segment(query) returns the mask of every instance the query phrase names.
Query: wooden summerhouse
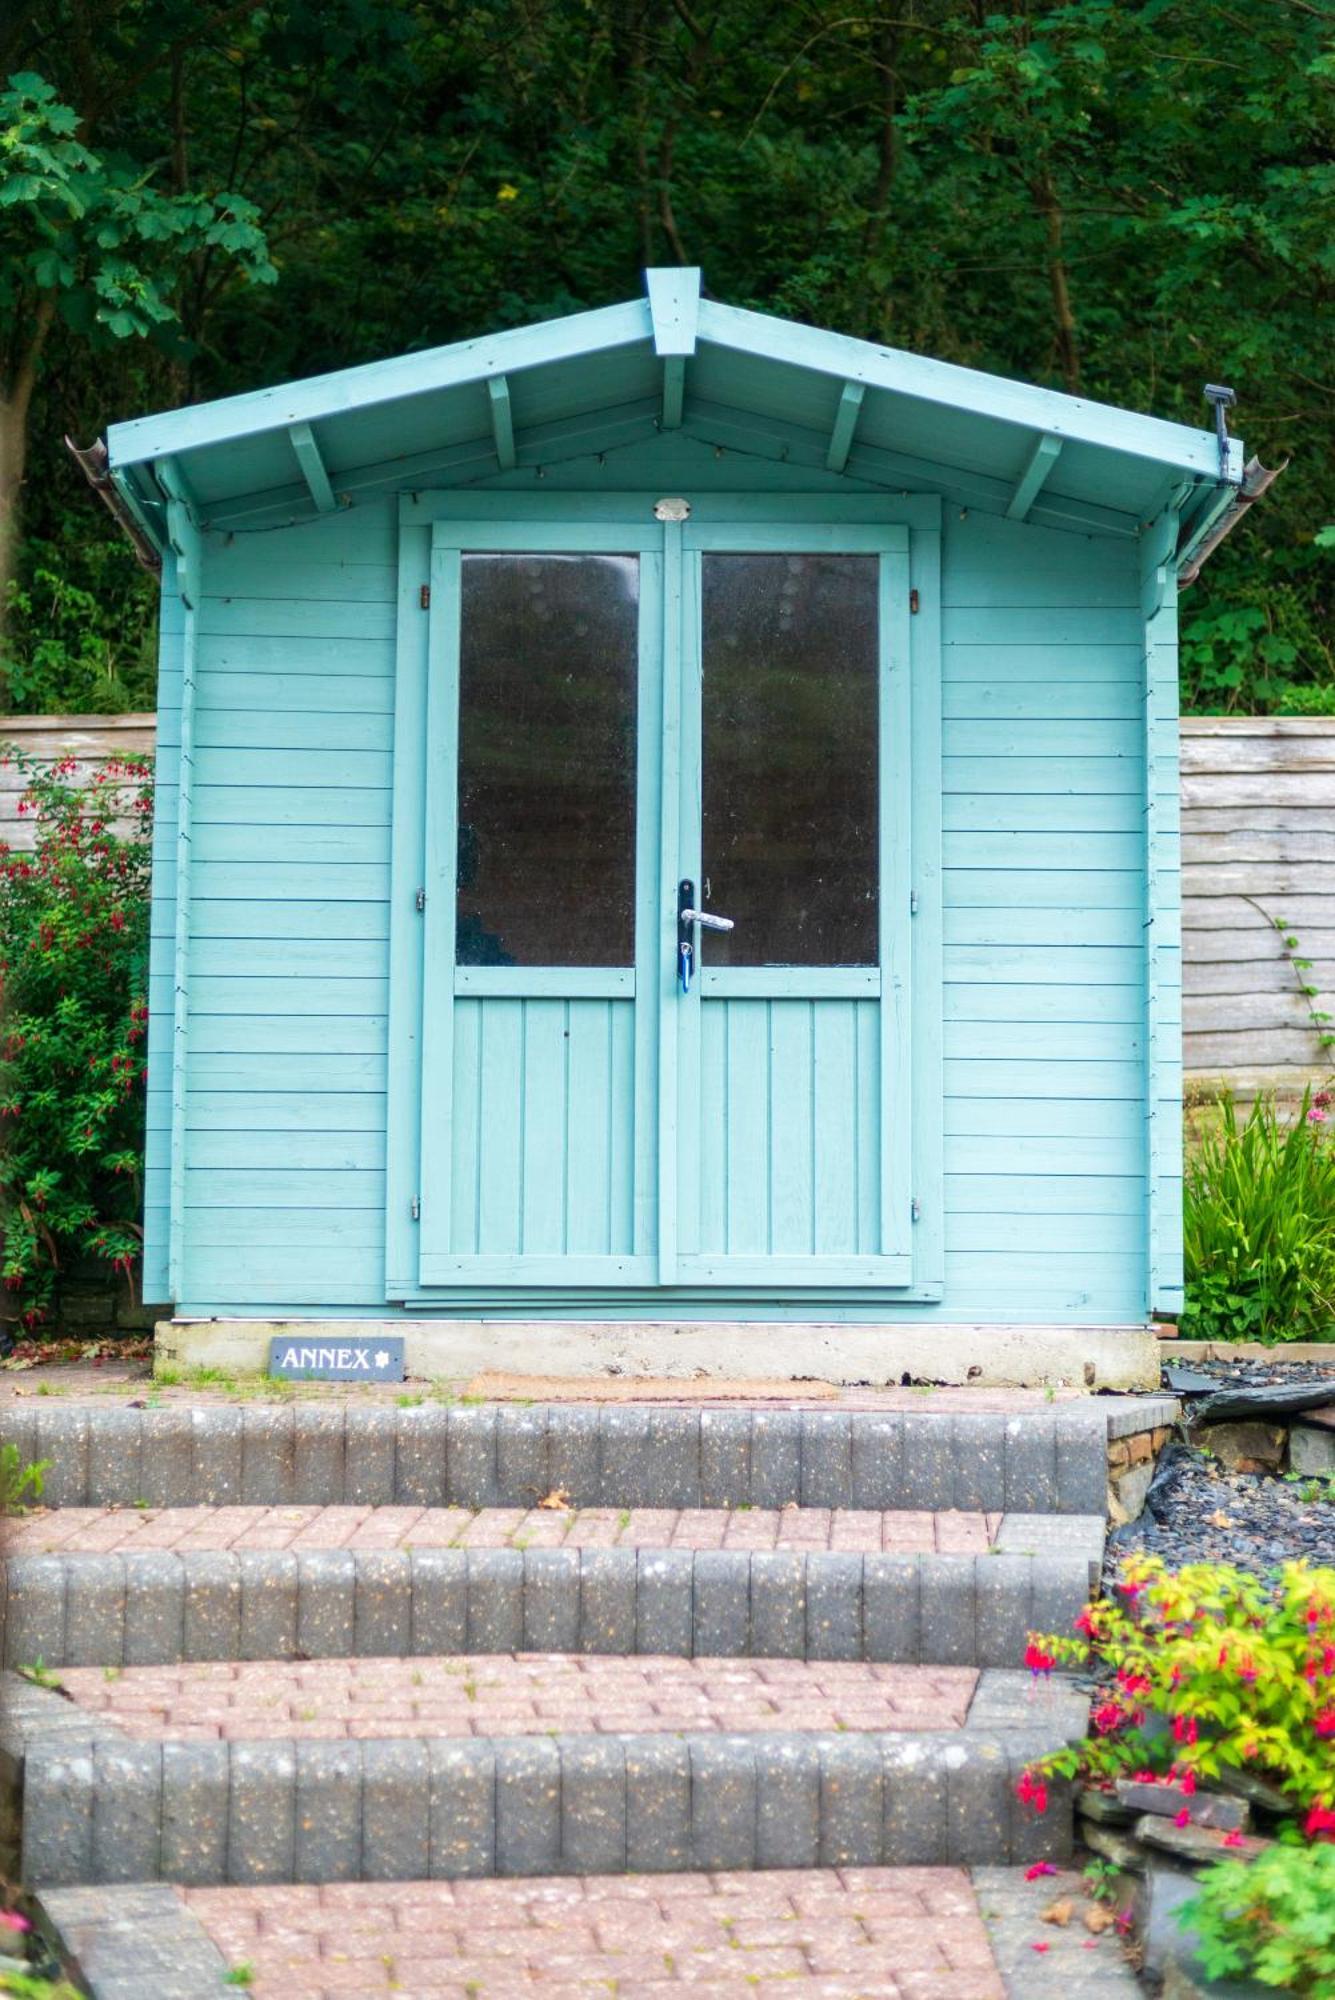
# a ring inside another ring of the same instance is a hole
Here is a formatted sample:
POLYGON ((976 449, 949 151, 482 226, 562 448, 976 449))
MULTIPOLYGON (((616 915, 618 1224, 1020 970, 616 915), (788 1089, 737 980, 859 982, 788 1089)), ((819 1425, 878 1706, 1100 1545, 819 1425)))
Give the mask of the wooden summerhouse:
POLYGON ((1177 580, 1247 500, 1237 441, 712 302, 693 271, 658 270, 632 302, 112 427, 107 497, 163 569, 145 1296, 174 1300, 178 1318, 456 1321, 942 1323, 1138 1326, 1180 1305, 1180 1017, 1175 640, 1177 580))

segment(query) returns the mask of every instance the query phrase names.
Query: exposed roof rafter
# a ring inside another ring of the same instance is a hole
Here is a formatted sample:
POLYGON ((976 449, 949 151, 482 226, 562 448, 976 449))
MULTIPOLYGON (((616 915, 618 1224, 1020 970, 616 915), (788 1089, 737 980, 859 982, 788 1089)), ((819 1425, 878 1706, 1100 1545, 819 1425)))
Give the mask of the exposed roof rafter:
POLYGON ((317 511, 321 513, 334 512, 338 504, 319 446, 309 423, 302 421, 288 427, 288 436, 299 467, 317 511))
POLYGON ((1039 437, 1030 455, 1007 510, 1007 517, 1019 521, 1024 520, 1061 454, 1062 441, 1048 434, 1039 437))
POLYGON ((516 464, 516 450, 510 393, 507 378, 503 375, 490 378, 487 384, 491 425, 497 459, 502 471, 513 470, 516 464))
POLYGON ((848 382, 844 384, 837 408, 826 459, 827 469, 836 473, 842 473, 846 466, 865 392, 864 384, 848 382))

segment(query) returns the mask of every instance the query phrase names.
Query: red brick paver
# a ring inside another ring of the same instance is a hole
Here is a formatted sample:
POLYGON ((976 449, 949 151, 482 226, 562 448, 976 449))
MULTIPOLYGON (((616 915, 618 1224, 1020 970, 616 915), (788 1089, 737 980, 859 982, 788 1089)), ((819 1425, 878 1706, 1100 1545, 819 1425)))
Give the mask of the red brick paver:
POLYGON ((763 1873, 198 1889, 182 1893, 232 1966, 250 1966, 258 2000, 318 2000, 355 1994, 374 2000, 502 2000, 531 1991, 545 2000, 683 2000, 683 1987, 714 2000, 1003 2000, 1003 1990, 968 1878, 958 1869, 871 1868, 763 1873))
POLYGON ((63 1670, 60 1682, 83 1707, 107 1716, 139 1738, 347 1738, 690 1731, 955 1729, 963 1724, 978 1676, 973 1668, 925 1667, 848 1662, 530 1654, 287 1662, 209 1663, 117 1670, 82 1668, 63 1670))
POLYGON ((487 1509, 305 1505, 193 1507, 165 1509, 61 1509, 6 1524, 6 1553, 115 1553, 154 1550, 252 1550, 546 1547, 621 1547, 759 1549, 984 1553, 996 1536, 1001 1515, 963 1512, 890 1512, 813 1508, 705 1510, 487 1509))

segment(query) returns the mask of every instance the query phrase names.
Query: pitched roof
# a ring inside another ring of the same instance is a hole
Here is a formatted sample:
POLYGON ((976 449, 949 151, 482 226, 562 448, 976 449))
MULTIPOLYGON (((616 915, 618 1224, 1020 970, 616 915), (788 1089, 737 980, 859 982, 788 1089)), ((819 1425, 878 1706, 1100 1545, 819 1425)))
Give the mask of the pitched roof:
POLYGON ((707 443, 845 473, 871 485, 941 491, 971 505, 1078 531, 1130 535, 1173 502, 1202 524, 1226 506, 1242 481, 1244 453, 1236 439, 1222 453, 1215 434, 702 298, 698 270, 649 271, 643 299, 117 424, 107 432, 111 475, 129 506, 157 539, 162 495, 172 487, 204 525, 309 516, 395 485, 449 486, 629 445, 674 427, 707 443))

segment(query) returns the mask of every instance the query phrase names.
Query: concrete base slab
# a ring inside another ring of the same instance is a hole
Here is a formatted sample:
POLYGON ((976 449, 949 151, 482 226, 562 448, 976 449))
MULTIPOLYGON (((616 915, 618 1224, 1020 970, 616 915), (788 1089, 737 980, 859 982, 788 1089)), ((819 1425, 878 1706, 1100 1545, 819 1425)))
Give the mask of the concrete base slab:
POLYGON ((1149 1326, 1075 1326, 914 1322, 850 1325, 815 1322, 578 1321, 457 1319, 268 1320, 238 1319, 160 1321, 155 1331, 156 1359, 178 1367, 208 1366, 235 1372, 264 1372, 273 1336, 323 1340, 372 1339, 392 1333, 405 1338, 408 1374, 421 1379, 458 1379, 486 1370, 532 1370, 537 1363, 548 1375, 639 1377, 818 1380, 842 1384, 891 1385, 902 1380, 981 1387, 1061 1387, 1096 1392, 1158 1389, 1161 1345, 1149 1326))

